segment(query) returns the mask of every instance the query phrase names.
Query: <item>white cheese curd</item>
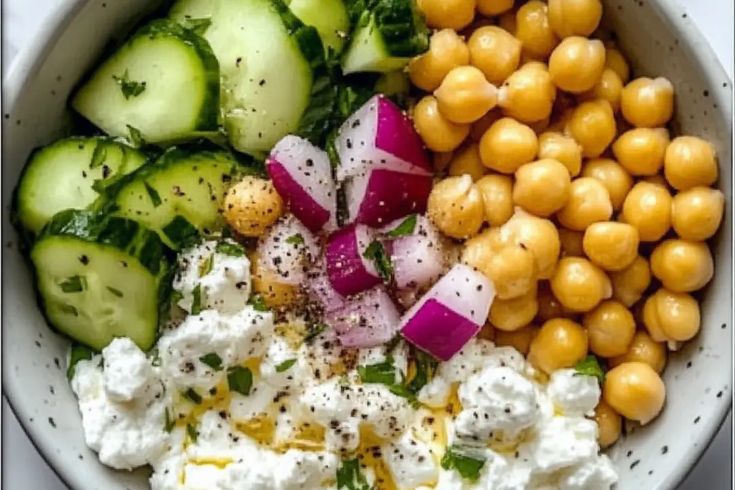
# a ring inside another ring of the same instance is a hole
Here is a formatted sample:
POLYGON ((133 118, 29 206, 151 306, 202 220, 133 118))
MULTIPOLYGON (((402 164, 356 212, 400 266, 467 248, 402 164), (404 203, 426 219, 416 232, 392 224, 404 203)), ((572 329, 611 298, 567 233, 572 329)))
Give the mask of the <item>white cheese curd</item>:
POLYGON ((551 376, 547 389, 548 394, 555 406, 567 415, 585 415, 592 416, 600 398, 600 390, 598 381, 595 377, 583 375, 572 369, 563 369, 554 372, 551 376))
POLYGON ((120 402, 130 401, 142 395, 151 378, 151 366, 145 354, 139 349, 135 343, 128 338, 115 338, 102 352, 103 364, 104 388, 108 398, 113 401, 120 402))
POLYGON ((410 431, 406 431, 399 439, 381 447, 381 453, 396 486, 400 490, 412 490, 422 485, 434 485, 438 479, 439 471, 439 466, 435 460, 434 452, 428 445, 415 439, 410 431))
POLYGON ((559 486, 560 490, 592 490, 609 488, 617 482, 617 475, 609 458, 605 454, 601 456, 589 459, 563 472, 559 482, 559 486))
POLYGON ((164 429, 168 401, 164 387, 160 380, 150 374, 136 398, 126 402, 117 402, 110 398, 105 388, 105 378, 102 368, 103 359, 95 355, 91 360, 78 362, 75 368, 75 374, 71 382, 71 386, 78 399, 86 445, 98 453, 101 462, 114 468, 129 470, 149 463, 160 455, 164 448, 169 435, 164 429))
MULTIPOLYGON (((195 291, 198 288, 200 310, 209 309, 214 309, 223 313, 235 313, 241 310, 246 304, 249 298, 251 290, 250 263, 246 255, 232 255, 218 250, 218 242, 210 240, 187 250, 179 255, 179 268, 173 282, 173 288, 182 295, 177 304, 187 312, 191 312, 194 301, 195 291)), ((228 239, 223 242, 232 247, 242 250, 242 246, 228 239)), ((226 247, 219 246, 219 250, 226 250, 226 247)))
POLYGON ((581 417, 556 416, 549 419, 543 419, 536 429, 536 433, 531 442, 527 443, 525 448, 534 462, 537 472, 548 473, 572 466, 594 457, 598 454, 599 448, 597 441, 597 425, 591 420, 581 417))

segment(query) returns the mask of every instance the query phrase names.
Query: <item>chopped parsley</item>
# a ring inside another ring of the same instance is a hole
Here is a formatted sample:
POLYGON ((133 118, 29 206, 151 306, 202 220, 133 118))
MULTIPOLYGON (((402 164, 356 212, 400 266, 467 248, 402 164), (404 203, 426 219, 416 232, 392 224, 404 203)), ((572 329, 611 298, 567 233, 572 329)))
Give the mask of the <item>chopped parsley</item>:
POLYGON ((387 236, 394 238, 413 234, 417 223, 417 215, 413 214, 404 219, 396 228, 387 233, 387 236))
POLYGON ((189 424, 187 424, 187 433, 192 442, 196 442, 198 437, 198 432, 194 427, 193 425, 189 424))
POLYGON ((64 293, 74 293, 84 291, 87 287, 86 279, 84 276, 80 276, 76 275, 68 278, 59 285, 64 293))
POLYGON ((201 285, 197 284, 192 292, 191 314, 196 315, 200 313, 202 308, 201 285))
POLYGON ((89 168, 92 169, 96 168, 102 165, 105 161, 107 156, 107 152, 105 144, 101 141, 98 141, 93 152, 89 168))
POLYGON ((447 469, 455 469, 462 477, 471 481, 475 481, 479 478, 481 470, 485 464, 485 460, 474 455, 469 455, 460 448, 456 446, 450 446, 447 449, 441 461, 442 468, 447 469))
POLYGON ((600 383, 603 383, 605 379, 605 373, 596 356, 592 355, 588 355, 586 358, 576 363, 574 367, 578 375, 586 375, 596 377, 600 383))
POLYGON ((232 243, 225 241, 217 243, 215 250, 218 253, 235 257, 241 257, 245 255, 245 249, 241 245, 232 243))
POLYGON ((198 274, 200 278, 205 276, 211 272, 213 268, 214 262, 214 254, 210 254, 208 258, 205 259, 200 262, 198 270, 198 274))
POLYGON ((258 294, 254 294, 247 303, 252 306, 256 311, 263 312, 268 312, 269 309, 262 295, 258 294))
POLYGON ((126 100, 132 97, 137 97, 145 91, 146 87, 146 82, 144 81, 140 82, 129 79, 129 74, 127 68, 122 77, 113 74, 112 77, 119 86, 122 93, 126 100))
POLYGON ((202 400, 203 400, 201 396, 192 388, 188 388, 186 392, 183 393, 183 396, 191 401, 196 404, 201 404, 202 400))
POLYGON ((164 424, 164 428, 166 432, 171 432, 173 428, 175 425, 175 420, 172 419, 169 413, 168 409, 164 409, 165 420, 164 424))
POLYGON ((139 129, 138 129, 128 124, 126 124, 129 134, 129 141, 134 147, 138 147, 144 146, 145 142, 139 129))
POLYGON ((297 359, 291 359, 284 361, 275 367, 276 371, 276 372, 280 373, 286 371, 292 367, 297 361, 297 359))
POLYGON ((84 360, 91 360, 94 354, 92 350, 83 345, 79 344, 72 344, 69 356, 69 359, 67 371, 67 377, 70 381, 74 377, 75 369, 78 362, 84 360))
POLYGON ((305 242, 303 236, 299 233, 298 233, 289 237, 285 240, 287 244, 294 245, 294 246, 303 245, 305 242))
POLYGON ((246 367, 236 366, 229 369, 228 371, 227 378, 230 391, 231 390, 246 396, 249 395, 252 385, 252 373, 250 369, 246 367))
POLYGON ((323 323, 318 323, 309 327, 306 334, 304 338, 304 342, 309 343, 312 341, 328 328, 327 324, 323 323))
POLYGON ((408 383, 407 387, 411 393, 417 394, 432 378, 438 366, 438 361, 428 354, 417 349, 416 348, 414 357, 415 359, 416 373, 412 380, 408 383))
POLYGON ((148 182, 144 181, 144 186, 147 193, 154 207, 158 207, 163 203, 160 196, 156 189, 151 186, 148 182))
POLYGON ((396 370, 392 358, 388 357, 385 361, 379 363, 362 366, 358 366, 357 369, 360 379, 364 383, 376 383, 390 386, 396 383, 396 370))
POLYGON ((361 473, 358 459, 352 459, 348 460, 343 460, 337 470, 337 486, 338 490, 346 489, 347 490, 371 490, 371 488, 363 474, 361 473))
POLYGON ((124 295, 121 291, 115 288, 108 286, 106 286, 106 289, 111 293, 116 296, 120 298, 122 298, 124 295))
POLYGON ((216 371, 219 371, 223 369, 222 360, 220 356, 217 353, 213 352, 200 357, 199 360, 204 364, 216 371))
POLYGON ((363 254, 365 258, 373 262, 378 273, 383 280, 388 283, 391 279, 393 274, 393 267, 384 247, 380 242, 376 240, 370 243, 363 254))

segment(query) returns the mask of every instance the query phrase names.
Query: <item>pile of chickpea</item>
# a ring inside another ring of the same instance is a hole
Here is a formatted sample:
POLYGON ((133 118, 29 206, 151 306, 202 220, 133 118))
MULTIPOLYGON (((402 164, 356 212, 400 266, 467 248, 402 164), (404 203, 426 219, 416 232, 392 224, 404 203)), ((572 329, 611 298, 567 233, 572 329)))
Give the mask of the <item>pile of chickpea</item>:
POLYGON ((630 78, 629 64, 613 43, 591 38, 598 30, 603 8, 599 0, 532 0, 516 6, 513 0, 418 0, 419 7, 433 31, 429 50, 409 63, 411 83, 428 93, 412 109, 415 127, 434 156, 437 170, 449 174, 435 185, 428 201, 428 215, 443 233, 462 242, 462 259, 494 280, 497 292, 484 335, 493 336, 497 344, 514 346, 544 373, 573 366, 591 352, 609 365, 597 414, 601 446, 613 445, 621 433, 621 416, 645 425, 659 414, 665 401, 665 386, 660 375, 666 363, 667 351, 694 337, 700 329, 700 303, 690 294, 704 287, 713 276, 713 258, 705 241, 715 234, 723 217, 724 195, 712 187, 719 175, 713 146, 696 136, 671 137, 667 127, 674 110, 674 88, 666 78, 630 78))

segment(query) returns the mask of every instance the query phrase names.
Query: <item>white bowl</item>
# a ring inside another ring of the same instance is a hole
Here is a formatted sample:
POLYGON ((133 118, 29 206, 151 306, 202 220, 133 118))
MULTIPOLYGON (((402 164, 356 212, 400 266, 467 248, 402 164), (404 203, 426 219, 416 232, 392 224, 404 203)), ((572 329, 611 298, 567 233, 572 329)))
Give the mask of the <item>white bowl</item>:
MULTIPOLYGON (((5 112, 3 116, 3 284, 3 388, 19 419, 42 454, 71 488, 102 489, 147 488, 146 472, 113 472, 97 462, 96 455, 85 447, 77 407, 65 376, 65 359, 68 341, 49 330, 37 306, 30 270, 18 246, 18 238, 9 221, 12 192, 30 150, 68 133, 70 117, 65 104, 70 91, 108 44, 113 34, 124 32, 152 6, 150 0, 69 0, 50 18, 39 37, 17 60, 4 83, 5 112)), ((619 489, 674 488, 692 468, 720 426, 731 405, 733 304, 732 277, 732 212, 728 206, 722 228, 713 242, 717 274, 703 295, 703 327, 700 335, 671 357, 665 374, 668 396, 664 412, 653 424, 624 438, 610 451, 620 474, 619 489)), ((637 74, 668 76, 677 89, 677 125, 681 132, 705 137, 716 146, 720 162, 720 188, 732 204, 732 86, 707 43, 673 0, 607 0, 607 20, 616 28, 621 44, 634 61, 637 74)))

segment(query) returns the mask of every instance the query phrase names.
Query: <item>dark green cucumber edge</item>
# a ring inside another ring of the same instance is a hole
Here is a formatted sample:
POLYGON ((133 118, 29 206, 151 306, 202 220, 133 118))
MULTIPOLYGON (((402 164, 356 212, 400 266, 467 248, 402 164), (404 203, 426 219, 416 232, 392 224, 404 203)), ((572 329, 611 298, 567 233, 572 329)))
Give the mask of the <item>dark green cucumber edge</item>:
POLYGON ((428 49, 429 31, 423 18, 416 6, 414 0, 347 0, 346 5, 352 30, 368 24, 372 15, 385 42, 385 46, 393 57, 412 57, 422 53, 428 49))

